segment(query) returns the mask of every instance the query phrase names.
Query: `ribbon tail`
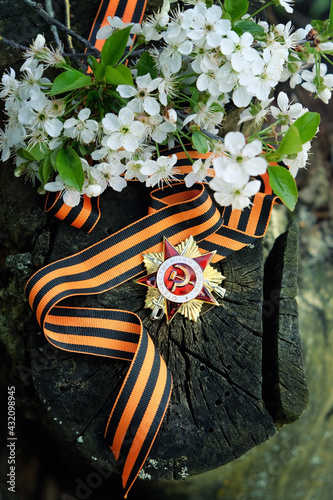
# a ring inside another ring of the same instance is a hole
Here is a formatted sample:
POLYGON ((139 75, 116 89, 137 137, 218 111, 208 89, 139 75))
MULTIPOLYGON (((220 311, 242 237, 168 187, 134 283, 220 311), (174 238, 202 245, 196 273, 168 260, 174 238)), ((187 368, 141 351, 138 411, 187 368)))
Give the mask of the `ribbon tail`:
POLYGON ((122 472, 123 488, 126 496, 143 466, 157 435, 167 409, 172 389, 172 378, 170 372, 138 316, 131 312, 108 309, 102 309, 56 306, 45 316, 44 332, 49 342, 58 348, 69 351, 108 357, 130 361, 130 366, 111 412, 105 431, 105 437, 122 472))
POLYGON ((118 463, 122 468, 122 480, 126 498, 129 490, 135 481, 148 455, 157 435, 167 409, 172 389, 172 377, 165 363, 144 327, 143 326, 138 348, 113 408, 106 428, 105 437, 118 463))

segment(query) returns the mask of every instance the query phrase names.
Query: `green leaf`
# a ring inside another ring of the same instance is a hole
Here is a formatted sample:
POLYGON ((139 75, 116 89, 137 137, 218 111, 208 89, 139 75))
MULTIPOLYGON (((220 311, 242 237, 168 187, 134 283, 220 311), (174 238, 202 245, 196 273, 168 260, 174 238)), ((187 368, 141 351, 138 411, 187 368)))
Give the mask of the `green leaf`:
POLYGON ((306 112, 294 122, 293 126, 298 129, 300 138, 303 144, 312 140, 316 133, 320 122, 320 114, 315 112, 306 112))
POLYGON ((191 87, 191 96, 192 100, 196 103, 198 103, 200 97, 200 93, 198 89, 196 88, 198 87, 191 87))
POLYGON ((86 75, 79 71, 74 69, 70 69, 72 70, 67 70, 56 77, 51 88, 50 96, 51 96, 72 91, 80 88, 92 85, 92 81, 90 76, 86 75))
POLYGON ((58 153, 56 159, 56 163, 57 169, 65 184, 78 190, 81 191, 83 186, 85 176, 83 170, 80 158, 73 148, 69 146, 65 149, 61 149, 58 153))
POLYGON ((91 69, 92 69, 93 73, 95 73, 95 70, 96 72, 99 65, 99 63, 96 59, 96 58, 91 55, 90 54, 87 58, 87 62, 91 69))
POLYGON ((150 74, 152 79, 155 79, 157 76, 157 69, 154 60, 148 51, 145 51, 141 56, 137 64, 137 75, 139 76, 143 76, 148 73, 150 74))
POLYGON ((331 0, 330 6, 329 19, 330 26, 330 30, 333 31, 333 0, 331 0))
POLYGON ((192 141, 195 148, 199 153, 203 154, 207 153, 208 149, 208 143, 206 138, 201 132, 197 131, 195 131, 192 135, 192 141))
POLYGON ((17 155, 24 159, 31 161, 34 161, 34 157, 30 154, 28 150, 22 148, 16 151, 17 155))
POLYGON ((57 169, 57 164, 56 162, 57 156, 59 152, 62 148, 61 146, 51 152, 50 156, 50 160, 54 170, 56 171, 57 169))
POLYGON ((295 180, 292 176, 288 169, 280 166, 269 166, 268 169, 269 179, 270 185, 274 192, 282 201, 286 205, 289 210, 293 211, 297 202, 298 194, 296 185, 295 180))
POLYGON ((87 149, 83 144, 79 143, 78 146, 79 151, 82 156, 85 156, 87 153, 87 149))
POLYGON ((131 29, 131 25, 123 29, 115 31, 105 42, 101 52, 101 56, 100 65, 105 68, 108 66, 115 66, 120 59, 123 55, 127 45, 129 34, 131 29))
POLYGON ((122 84, 134 86, 133 79, 130 69, 124 65, 119 65, 114 68, 108 65, 105 70, 105 77, 107 82, 114 85, 118 85, 122 84))
POLYGON ((233 28, 233 29, 240 37, 243 33, 247 32, 251 33, 256 40, 264 40, 266 37, 266 35, 263 27, 259 25, 252 21, 244 19, 237 22, 233 28))
POLYGON ((294 155, 298 153, 303 150, 303 145, 298 128, 292 125, 288 130, 284 136, 276 152, 277 160, 284 156, 289 155, 294 155))
POLYGON ((28 147, 25 151, 32 157, 32 159, 38 162, 42 160, 51 153, 50 152, 50 151, 46 146, 42 145, 36 144, 32 147, 28 147))
POLYGON ((44 186, 49 180, 53 171, 53 167, 49 156, 48 155, 40 165, 39 168, 39 176, 41 180, 42 186, 44 186))
POLYGON ((248 9, 249 3, 247 0, 225 0, 224 5, 224 10, 231 16, 231 20, 234 21, 241 18, 242 16, 246 14, 248 9))

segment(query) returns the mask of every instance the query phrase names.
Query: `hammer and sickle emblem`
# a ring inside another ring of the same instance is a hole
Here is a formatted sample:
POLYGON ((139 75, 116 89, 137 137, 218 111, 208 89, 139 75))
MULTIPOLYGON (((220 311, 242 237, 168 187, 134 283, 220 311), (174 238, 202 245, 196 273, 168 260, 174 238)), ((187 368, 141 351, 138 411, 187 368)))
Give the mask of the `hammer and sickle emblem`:
POLYGON ((178 264, 173 267, 180 270, 184 273, 184 277, 178 275, 176 269, 172 270, 168 278, 174 282, 170 292, 175 292, 176 288, 180 287, 184 287, 188 284, 190 284, 194 286, 194 284, 190 279, 190 274, 187 268, 184 267, 178 264), (173 280, 175 280, 176 279, 181 280, 183 281, 177 282, 173 280))

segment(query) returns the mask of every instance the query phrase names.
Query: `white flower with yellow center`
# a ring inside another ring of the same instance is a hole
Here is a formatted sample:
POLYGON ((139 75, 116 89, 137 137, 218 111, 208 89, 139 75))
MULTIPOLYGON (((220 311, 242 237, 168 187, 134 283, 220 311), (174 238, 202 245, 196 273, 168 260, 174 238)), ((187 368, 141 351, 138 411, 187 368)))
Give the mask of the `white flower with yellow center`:
POLYGON ((158 187, 162 187, 163 183, 170 184, 170 180, 177 180, 174 174, 177 174, 177 169, 173 167, 177 161, 177 157, 174 153, 171 157, 167 157, 163 156, 158 157, 156 161, 152 160, 146 160, 143 167, 141 169, 141 173, 149 176, 146 182, 147 187, 158 185, 158 187))
POLYGON ((158 114, 160 110, 160 106, 156 98, 149 95, 156 90, 162 81, 162 78, 158 78, 152 79, 150 73, 136 78, 136 82, 137 88, 130 85, 118 85, 117 90, 122 97, 127 98, 133 98, 127 106, 135 112, 140 113, 144 111, 150 115, 154 115, 158 114))
POLYGON ((145 128, 144 124, 137 120, 135 120, 135 116, 132 110, 127 107, 120 109, 118 116, 112 113, 108 113, 102 121, 105 131, 109 136, 106 142, 109 148, 113 150, 117 150, 123 148, 128 151, 133 152, 138 148, 140 139, 145 135, 145 128))
POLYGON ((99 128, 98 123, 94 120, 89 119, 91 112, 90 108, 83 108, 78 114, 78 118, 71 118, 65 121, 64 126, 65 131, 64 135, 72 138, 76 138, 80 141, 82 141, 85 145, 93 141, 99 128))

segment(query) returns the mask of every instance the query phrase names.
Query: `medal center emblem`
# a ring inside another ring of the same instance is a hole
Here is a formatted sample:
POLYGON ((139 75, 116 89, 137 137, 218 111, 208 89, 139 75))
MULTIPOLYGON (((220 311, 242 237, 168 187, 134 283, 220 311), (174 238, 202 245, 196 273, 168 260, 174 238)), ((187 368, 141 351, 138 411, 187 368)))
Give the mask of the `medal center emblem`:
POLYGON ((159 268, 156 275, 157 287, 161 295, 170 301, 178 303, 185 303, 190 301, 197 297, 201 291, 204 285, 204 281, 203 272, 199 264, 194 260, 185 256, 178 255, 169 258, 162 263, 159 268))

